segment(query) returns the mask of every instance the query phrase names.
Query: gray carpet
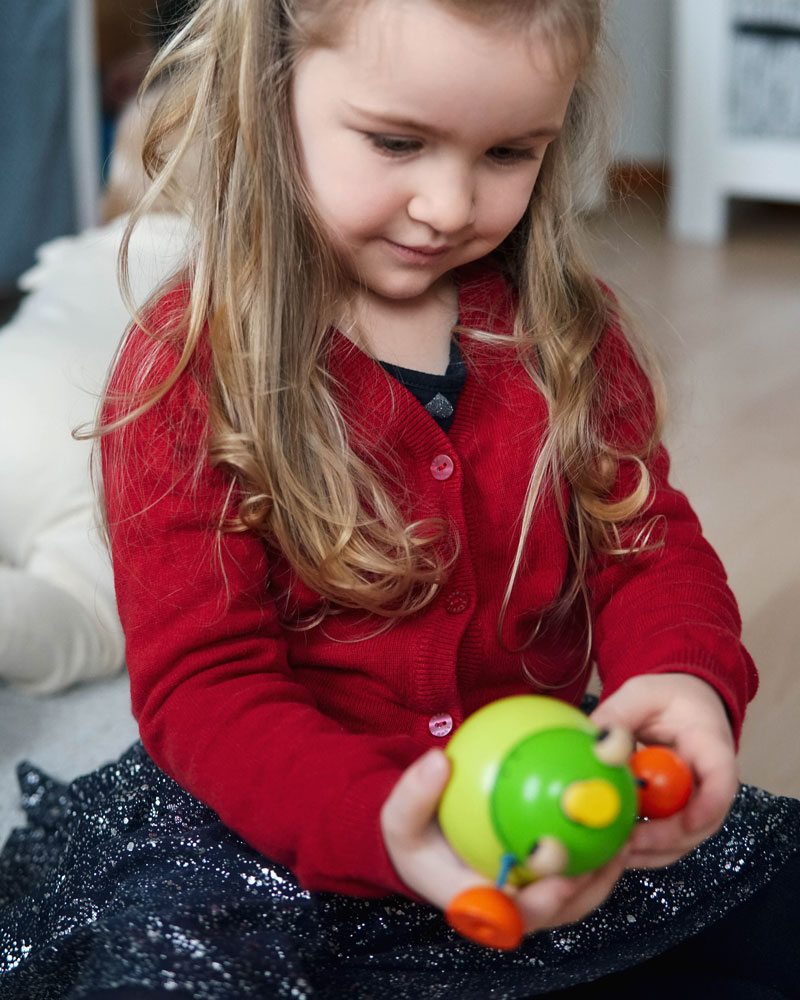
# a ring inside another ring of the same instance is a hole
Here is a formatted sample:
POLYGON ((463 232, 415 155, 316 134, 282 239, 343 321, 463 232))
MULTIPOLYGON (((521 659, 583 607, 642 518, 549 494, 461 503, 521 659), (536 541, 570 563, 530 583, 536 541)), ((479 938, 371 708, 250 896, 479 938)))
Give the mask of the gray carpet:
POLYGON ((120 756, 137 737, 136 725, 130 713, 128 677, 124 674, 111 680, 78 686, 60 694, 39 698, 22 695, 7 686, 0 686, 0 844, 4 843, 10 830, 25 820, 19 806, 19 791, 15 773, 18 762, 24 759, 31 761, 59 780, 68 781, 120 756))

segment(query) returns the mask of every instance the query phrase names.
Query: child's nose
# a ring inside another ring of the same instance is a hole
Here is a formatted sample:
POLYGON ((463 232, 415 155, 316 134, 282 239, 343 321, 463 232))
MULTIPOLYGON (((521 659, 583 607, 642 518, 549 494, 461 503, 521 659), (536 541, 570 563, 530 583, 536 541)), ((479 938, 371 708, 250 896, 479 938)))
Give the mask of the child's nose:
POLYGON ((436 170, 429 170, 420 182, 408 205, 408 214, 414 221, 423 222, 438 233, 447 234, 459 232, 474 221, 475 193, 471 172, 457 165, 451 166, 446 165, 436 170))

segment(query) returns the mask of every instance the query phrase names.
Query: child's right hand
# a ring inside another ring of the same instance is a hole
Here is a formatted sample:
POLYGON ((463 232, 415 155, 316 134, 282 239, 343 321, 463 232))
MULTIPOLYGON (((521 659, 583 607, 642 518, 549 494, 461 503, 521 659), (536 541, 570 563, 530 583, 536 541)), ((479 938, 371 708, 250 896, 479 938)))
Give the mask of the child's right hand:
MULTIPOLYGON (((388 797, 381 812, 381 828, 388 853, 398 875, 410 890, 444 911, 452 899, 466 888, 492 884, 460 860, 453 851, 440 830, 436 817, 439 801, 449 778, 450 762, 441 750, 430 750, 407 768, 388 797)), ((609 894, 625 867, 619 856, 598 870, 576 877, 548 876, 514 892, 515 902, 521 914, 526 934, 579 920, 601 904, 609 894)))

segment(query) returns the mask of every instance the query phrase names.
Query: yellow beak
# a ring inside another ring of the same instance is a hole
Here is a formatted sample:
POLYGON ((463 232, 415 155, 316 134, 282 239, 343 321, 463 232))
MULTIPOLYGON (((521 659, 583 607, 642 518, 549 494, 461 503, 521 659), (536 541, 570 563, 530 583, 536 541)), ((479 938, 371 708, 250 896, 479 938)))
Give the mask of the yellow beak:
POLYGON ((568 786, 562 797, 562 808, 568 818, 586 827, 598 829, 611 825, 618 816, 621 808, 621 799, 616 787, 606 780, 598 778, 578 781, 568 786))

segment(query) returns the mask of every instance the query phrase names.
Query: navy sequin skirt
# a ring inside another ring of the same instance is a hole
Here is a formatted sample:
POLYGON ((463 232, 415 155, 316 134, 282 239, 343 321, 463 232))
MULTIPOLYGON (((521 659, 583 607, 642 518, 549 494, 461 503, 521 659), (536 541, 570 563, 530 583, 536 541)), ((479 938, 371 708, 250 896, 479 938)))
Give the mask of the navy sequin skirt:
POLYGON ((626 872, 607 902, 582 922, 531 936, 515 953, 495 952, 470 943, 451 932, 438 911, 400 897, 368 900, 304 891, 288 870, 265 859, 219 822, 219 818, 158 769, 138 742, 118 761, 64 786, 27 764, 19 768, 28 825, 13 832, 0 855, 0 1000, 77 1000, 95 990, 135 987, 181 992, 200 1000, 255 998, 385 1000, 457 998, 461 1000, 507 1000, 552 992, 636 965, 694 935, 753 894, 797 854, 800 843, 800 803, 743 786, 722 831, 668 870, 626 872))

